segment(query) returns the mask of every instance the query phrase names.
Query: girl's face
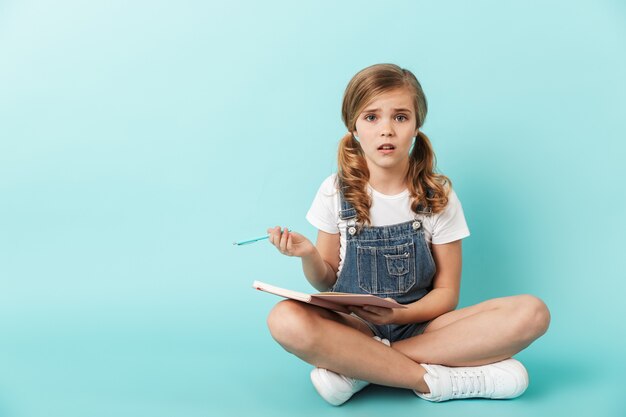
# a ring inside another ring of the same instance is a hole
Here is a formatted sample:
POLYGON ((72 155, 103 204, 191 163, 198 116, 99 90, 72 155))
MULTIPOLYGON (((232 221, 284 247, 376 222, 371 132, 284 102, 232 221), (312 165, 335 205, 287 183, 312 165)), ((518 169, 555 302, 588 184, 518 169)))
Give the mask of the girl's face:
POLYGON ((416 116, 412 96, 408 89, 396 89, 381 94, 368 104, 359 115, 356 124, 356 131, 351 133, 357 136, 364 153, 370 173, 393 170, 398 170, 405 173, 409 162, 409 152, 413 139, 417 135, 416 116))

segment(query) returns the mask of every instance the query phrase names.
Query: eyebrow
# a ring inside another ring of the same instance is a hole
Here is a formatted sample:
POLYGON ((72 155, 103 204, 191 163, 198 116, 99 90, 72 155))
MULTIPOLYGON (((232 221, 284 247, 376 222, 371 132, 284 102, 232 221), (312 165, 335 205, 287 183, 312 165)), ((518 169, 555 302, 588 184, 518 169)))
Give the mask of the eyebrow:
MULTIPOLYGON (((380 111, 379 107, 374 109, 369 109, 363 110, 362 114, 363 113, 370 112, 374 113, 380 111)), ((398 111, 409 112, 413 112, 409 109, 405 108, 397 108, 392 110, 396 112, 398 111)))

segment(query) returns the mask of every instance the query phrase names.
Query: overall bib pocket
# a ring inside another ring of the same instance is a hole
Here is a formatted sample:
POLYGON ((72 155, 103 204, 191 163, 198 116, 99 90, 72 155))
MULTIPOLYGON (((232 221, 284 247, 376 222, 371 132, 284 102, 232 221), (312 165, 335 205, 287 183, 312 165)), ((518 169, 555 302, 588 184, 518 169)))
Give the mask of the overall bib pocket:
POLYGON ((371 246, 357 245, 357 271, 359 287, 365 292, 380 296, 397 295, 406 293, 416 283, 415 262, 415 249, 412 241, 405 244, 393 246, 371 246))

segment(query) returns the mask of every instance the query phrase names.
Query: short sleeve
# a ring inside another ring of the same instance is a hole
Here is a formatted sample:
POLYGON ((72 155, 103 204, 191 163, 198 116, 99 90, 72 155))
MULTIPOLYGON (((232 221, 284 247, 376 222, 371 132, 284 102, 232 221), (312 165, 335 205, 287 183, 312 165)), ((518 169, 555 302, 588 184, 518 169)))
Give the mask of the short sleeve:
POLYGON ((306 215, 306 220, 315 227, 320 230, 328 233, 335 234, 339 233, 338 220, 337 193, 335 186, 335 175, 331 175, 320 186, 309 210, 306 215))
POLYGON ((450 190, 448 203, 444 210, 437 215, 434 222, 432 236, 432 244, 444 244, 468 237, 470 234, 465 218, 462 206, 460 201, 454 190, 450 190))

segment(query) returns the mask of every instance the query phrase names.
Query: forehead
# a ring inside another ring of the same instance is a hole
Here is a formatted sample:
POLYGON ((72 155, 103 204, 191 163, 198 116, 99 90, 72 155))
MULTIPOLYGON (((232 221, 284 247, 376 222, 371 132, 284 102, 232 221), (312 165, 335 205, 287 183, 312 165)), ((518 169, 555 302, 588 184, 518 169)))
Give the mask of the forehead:
POLYGON ((402 89, 398 89, 387 91, 376 96, 364 106, 363 111, 370 109, 397 109, 402 108, 412 110, 414 109, 414 98, 412 93, 408 89, 404 88, 402 89))

